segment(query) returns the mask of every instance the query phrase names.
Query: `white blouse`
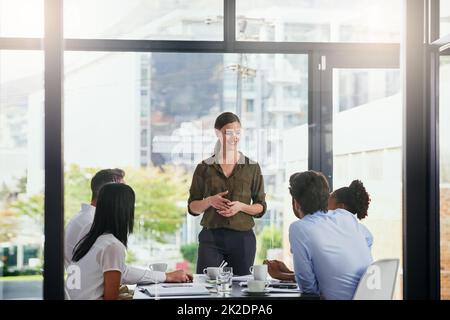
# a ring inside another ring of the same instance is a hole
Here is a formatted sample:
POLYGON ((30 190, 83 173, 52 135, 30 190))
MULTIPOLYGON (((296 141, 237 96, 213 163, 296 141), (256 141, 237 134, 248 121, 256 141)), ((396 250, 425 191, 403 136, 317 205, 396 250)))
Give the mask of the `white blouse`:
MULTIPOLYGON (((65 266, 66 270, 71 263, 73 251, 76 245, 89 231, 93 222, 95 214, 95 207, 88 204, 82 204, 81 209, 68 223, 65 230, 65 266)), ((143 283, 166 282, 166 277, 165 272, 153 271, 148 268, 137 266, 127 265, 129 266, 125 266, 125 270, 122 274, 122 284, 131 284, 133 285, 143 283)))
POLYGON ((66 282, 66 292, 71 300, 90 300, 103 299, 104 289, 104 273, 108 271, 118 271, 123 275, 126 268, 125 264, 126 248, 120 241, 111 234, 104 234, 98 238, 86 255, 76 262, 72 261, 68 269, 73 271, 73 273, 69 273, 66 282), (73 278, 79 276, 79 278, 73 278))

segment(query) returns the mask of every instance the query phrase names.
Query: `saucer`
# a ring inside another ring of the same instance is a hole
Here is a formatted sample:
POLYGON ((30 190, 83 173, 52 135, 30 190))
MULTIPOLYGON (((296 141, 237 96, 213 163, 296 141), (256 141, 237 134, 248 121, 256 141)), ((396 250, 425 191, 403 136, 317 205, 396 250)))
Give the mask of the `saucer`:
POLYGON ((264 291, 258 292, 254 292, 250 291, 246 288, 244 289, 242 289, 242 293, 246 295, 257 296, 264 296, 269 295, 270 290, 266 288, 264 291))

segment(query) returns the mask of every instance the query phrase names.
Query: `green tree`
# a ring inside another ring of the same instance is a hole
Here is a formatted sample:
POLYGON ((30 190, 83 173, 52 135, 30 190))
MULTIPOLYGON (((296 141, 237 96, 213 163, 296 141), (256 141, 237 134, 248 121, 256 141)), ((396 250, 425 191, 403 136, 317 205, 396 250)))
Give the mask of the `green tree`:
POLYGON ((182 245, 181 248, 181 252, 184 259, 192 264, 196 264, 197 260, 198 250, 198 244, 196 243, 192 243, 190 244, 182 245))
POLYGON ((10 209, 0 209, 0 242, 8 242, 13 239, 18 235, 20 231, 19 222, 17 217, 14 211, 10 209))
POLYGON ((27 181, 27 177, 25 176, 23 176, 18 179, 17 180, 17 186, 16 186, 19 193, 25 193, 26 191, 27 181))
POLYGON ((15 185, 8 185, 3 181, 0 191, 0 230, 3 230, 0 234, 0 242, 7 242, 17 237, 20 232, 20 222, 19 215, 17 215, 18 209, 24 215, 31 217, 34 222, 40 226, 42 225, 42 220, 40 216, 43 206, 43 200, 38 195, 29 199, 28 198, 17 201, 17 195, 25 193, 26 189, 26 177, 15 179, 15 185))
POLYGON ((263 260, 267 258, 267 253, 268 249, 282 248, 282 233, 281 229, 273 226, 265 226, 261 232, 257 236, 257 263, 262 263, 263 260))
POLYGON ((0 200, 1 202, 5 202, 7 201, 9 196, 10 196, 11 192, 10 188, 7 186, 5 182, 3 182, 0 191, 0 200))
POLYGON ((164 242, 164 236, 173 233, 178 230, 185 217, 187 193, 188 189, 188 180, 187 176, 181 169, 170 166, 166 166, 161 168, 155 167, 147 167, 139 169, 127 169, 125 180, 135 191, 136 195, 136 199, 135 220, 139 227, 146 231, 150 231, 150 237, 160 242, 164 242))
POLYGON ((27 216, 31 218, 34 223, 43 228, 44 216, 44 194, 36 194, 24 198, 20 198, 17 200, 11 203, 10 208, 14 210, 18 214, 27 216))
POLYGON ((81 203, 90 203, 91 197, 90 181, 93 176, 99 169, 95 168, 82 168, 78 165, 72 164, 73 165, 66 166, 64 176, 64 198, 65 214, 64 218, 66 223, 80 210, 81 203))
POLYGON ((132 250, 128 249, 127 251, 126 258, 126 262, 127 264, 131 264, 136 263, 137 260, 136 255, 132 250))
MULTIPOLYGON (((165 167, 125 168, 126 175, 125 180, 134 190, 136 194, 135 219, 136 225, 136 231, 149 231, 150 237, 163 243, 165 235, 173 234, 178 229, 184 220, 185 202, 187 198, 188 178, 183 170, 170 166, 165 167)), ((92 177, 100 168, 82 168, 76 165, 66 166, 65 177, 65 218, 66 222, 80 210, 80 204, 84 202, 90 202, 91 198, 90 181, 92 177)), ((10 205, 17 215, 25 215, 31 218, 43 228, 44 198, 43 193, 30 196, 21 197, 10 205)))

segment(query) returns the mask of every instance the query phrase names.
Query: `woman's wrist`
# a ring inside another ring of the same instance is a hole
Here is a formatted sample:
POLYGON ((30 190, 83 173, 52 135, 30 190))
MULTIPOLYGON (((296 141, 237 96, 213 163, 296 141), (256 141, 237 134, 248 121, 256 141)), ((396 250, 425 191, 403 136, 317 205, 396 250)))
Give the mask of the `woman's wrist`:
POLYGON ((204 201, 206 202, 207 208, 206 208, 207 210, 210 206, 211 207, 212 204, 211 201, 212 196, 209 196, 204 199, 204 201))
POLYGON ((211 196, 208 197, 201 200, 196 200, 190 203, 189 206, 190 212, 191 212, 196 215, 200 215, 204 213, 210 206, 211 208, 211 196))
POLYGON ((255 216, 261 213, 263 209, 261 204, 254 204, 250 205, 242 203, 242 207, 241 211, 242 211, 247 214, 253 216, 255 216))
POLYGON ((241 205, 241 211, 247 214, 252 215, 252 209, 251 205, 250 205, 243 203, 241 205))

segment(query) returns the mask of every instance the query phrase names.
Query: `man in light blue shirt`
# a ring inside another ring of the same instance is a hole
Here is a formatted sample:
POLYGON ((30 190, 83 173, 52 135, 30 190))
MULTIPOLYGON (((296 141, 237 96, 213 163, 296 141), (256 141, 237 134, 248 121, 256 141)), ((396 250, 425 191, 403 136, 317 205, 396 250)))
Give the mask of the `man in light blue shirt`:
POLYGON ((289 238, 294 260, 294 270, 296 280, 303 293, 320 295, 326 299, 352 299, 357 286, 361 277, 372 262, 371 247, 373 238, 368 229, 361 225, 353 214, 343 209, 327 210, 329 191, 327 180, 321 173, 310 171, 293 174, 290 179, 290 192, 292 196, 293 212, 300 219, 290 225, 289 232, 289 238))

